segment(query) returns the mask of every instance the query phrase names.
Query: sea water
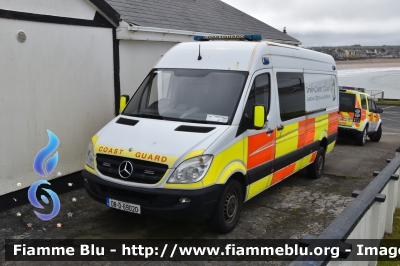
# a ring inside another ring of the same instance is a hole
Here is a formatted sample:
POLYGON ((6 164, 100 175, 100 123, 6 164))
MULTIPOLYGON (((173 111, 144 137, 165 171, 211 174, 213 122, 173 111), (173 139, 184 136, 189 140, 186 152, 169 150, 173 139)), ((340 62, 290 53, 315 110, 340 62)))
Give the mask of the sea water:
MULTIPOLYGON (((394 99, 400 99, 400 67, 392 67, 388 68, 364 68, 352 69, 338 70, 339 82, 339 86, 348 86, 364 88, 366 89, 366 92, 371 94, 371 92, 376 93, 383 90, 385 98, 394 99)), ((380 98, 380 95, 376 96, 380 98)))

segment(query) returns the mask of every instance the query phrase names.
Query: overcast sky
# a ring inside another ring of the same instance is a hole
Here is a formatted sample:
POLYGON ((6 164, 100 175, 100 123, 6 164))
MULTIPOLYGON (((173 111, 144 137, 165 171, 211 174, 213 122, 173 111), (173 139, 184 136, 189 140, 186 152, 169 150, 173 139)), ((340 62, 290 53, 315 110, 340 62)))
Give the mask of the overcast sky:
POLYGON ((400 45, 400 0, 338 0, 334 1, 320 0, 221 0, 279 30, 286 26, 288 34, 300 40, 303 47, 316 46, 325 46, 352 45, 356 44, 367 45, 400 45))

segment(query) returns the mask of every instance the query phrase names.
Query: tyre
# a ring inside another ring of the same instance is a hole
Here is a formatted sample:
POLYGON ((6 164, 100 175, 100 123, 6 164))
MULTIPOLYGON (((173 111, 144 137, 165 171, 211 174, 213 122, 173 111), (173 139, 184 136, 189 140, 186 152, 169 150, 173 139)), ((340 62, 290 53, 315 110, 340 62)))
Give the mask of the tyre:
POLYGON ((362 136, 358 138, 355 139, 355 144, 359 146, 364 146, 367 138, 367 135, 368 127, 366 126, 363 131, 362 134, 362 136))
POLYGON ((380 125, 376 133, 374 133, 371 137, 370 135, 370 140, 374 142, 379 142, 380 138, 381 140, 382 132, 382 126, 380 125))
POLYGON ((231 232, 235 227, 240 217, 242 208, 243 200, 243 192, 241 184, 235 179, 231 179, 225 186, 218 200, 211 218, 207 221, 209 226, 213 231, 224 234, 231 232))
POLYGON ((318 151, 315 159, 313 163, 307 166, 306 170, 308 176, 314 179, 317 179, 321 177, 323 172, 325 161, 325 151, 324 147, 320 147, 318 151))

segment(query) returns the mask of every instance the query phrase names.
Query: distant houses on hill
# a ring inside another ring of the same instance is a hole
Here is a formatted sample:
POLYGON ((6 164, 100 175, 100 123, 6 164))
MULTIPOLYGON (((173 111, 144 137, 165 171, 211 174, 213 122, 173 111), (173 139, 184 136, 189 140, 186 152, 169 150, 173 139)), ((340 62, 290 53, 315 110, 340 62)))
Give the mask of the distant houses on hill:
POLYGON ((378 48, 363 48, 358 46, 355 48, 339 48, 313 47, 309 48, 309 49, 331 55, 334 59, 342 59, 375 58, 400 58, 400 48, 395 48, 391 47, 391 48, 386 47, 378 48))

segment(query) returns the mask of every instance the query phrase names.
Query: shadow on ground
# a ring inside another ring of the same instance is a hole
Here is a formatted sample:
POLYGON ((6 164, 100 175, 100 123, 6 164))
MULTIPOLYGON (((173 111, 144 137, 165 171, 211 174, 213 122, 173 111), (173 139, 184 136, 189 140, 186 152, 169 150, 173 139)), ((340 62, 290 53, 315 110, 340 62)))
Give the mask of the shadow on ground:
MULTIPOLYGON (((326 158, 325 173, 320 179, 314 180, 307 177, 304 170, 277 184, 244 204, 241 218, 237 227, 232 233, 225 235, 220 235, 209 231, 205 223, 167 220, 133 214, 110 209, 103 205, 92 200, 83 189, 77 190, 60 196, 61 204, 61 210, 58 216, 50 221, 44 222, 37 218, 31 205, 27 205, 9 210, 0 214, 0 239, 15 238, 33 238, 40 239, 44 238, 63 239, 68 238, 83 239, 87 238, 92 239, 100 238, 111 239, 181 239, 185 238, 196 239, 240 239, 301 238, 307 234, 319 235, 352 200, 351 195, 352 190, 362 190, 371 182, 373 171, 380 170, 387 166, 385 159, 394 157, 396 145, 400 145, 399 140, 400 134, 384 134, 379 144, 368 141, 364 147, 355 146, 352 140, 339 139, 335 148, 326 158), (73 217, 67 217, 69 212, 73 213, 73 217), (62 223, 61 229, 57 227, 57 223, 62 223), (32 224, 31 228, 27 227, 28 222, 32 224), (72 202, 72 198, 77 198, 76 202, 72 202), (21 216, 16 216, 17 212, 21 212, 21 216)), ((0 260, 3 264, 8 265, 4 260, 4 245, 0 251, 0 260)), ((202 262, 189 262, 190 265, 205 264, 202 262)), ((56 265, 68 265, 74 263, 60 262, 56 265)), ((233 264, 220 262, 223 265, 233 264)), ((165 266, 173 263, 165 262, 165 266)), ((27 264, 21 261, 21 265, 27 264)))

